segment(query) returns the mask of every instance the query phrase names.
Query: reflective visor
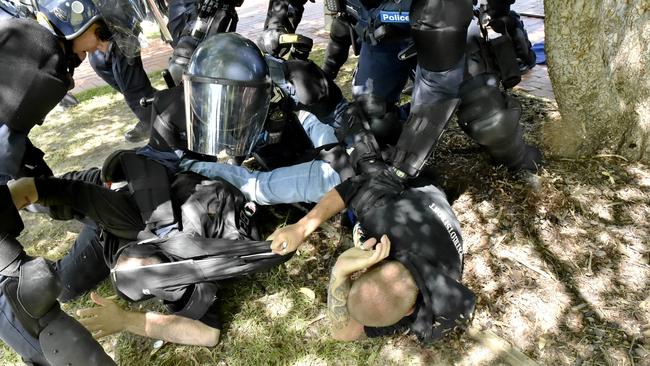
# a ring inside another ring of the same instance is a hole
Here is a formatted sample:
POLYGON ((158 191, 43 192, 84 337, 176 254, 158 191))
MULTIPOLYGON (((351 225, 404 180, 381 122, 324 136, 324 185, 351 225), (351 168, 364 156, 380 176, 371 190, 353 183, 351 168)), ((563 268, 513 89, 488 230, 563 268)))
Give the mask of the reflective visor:
POLYGON ((253 146, 262 131, 267 115, 271 96, 270 83, 250 83, 227 80, 191 77, 185 75, 184 80, 188 149, 198 153, 216 156, 223 151, 231 156, 244 156, 249 155, 253 146))

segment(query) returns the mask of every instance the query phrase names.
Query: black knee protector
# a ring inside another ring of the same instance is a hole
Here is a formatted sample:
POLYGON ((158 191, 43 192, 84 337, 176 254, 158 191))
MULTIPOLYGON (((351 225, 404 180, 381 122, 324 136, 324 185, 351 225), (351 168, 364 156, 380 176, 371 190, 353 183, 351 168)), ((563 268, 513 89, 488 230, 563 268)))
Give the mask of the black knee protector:
POLYGON ((340 69, 347 60, 350 47, 352 44, 354 35, 351 25, 341 17, 337 16, 332 19, 330 31, 330 40, 327 46, 326 53, 323 66, 323 70, 327 76, 333 79, 336 77, 340 69))
POLYGON ((505 165, 512 170, 526 169, 534 171, 541 162, 541 155, 531 153, 535 148, 526 144, 523 139, 519 121, 521 113, 521 107, 517 100, 504 94, 495 86, 485 85, 477 87, 475 83, 466 83, 461 89, 461 95, 462 103, 459 109, 458 120, 462 129, 479 144, 485 147, 496 162, 505 165))
POLYGON ((13 278, 2 283, 2 292, 6 297, 16 317, 28 333, 39 340, 45 358, 52 365, 115 365, 114 361, 107 355, 102 348, 87 330, 78 322, 61 310, 56 299, 60 291, 58 280, 47 262, 42 257, 23 264, 21 267, 19 279, 13 278))
POLYGON ((439 139, 447 125, 457 108, 460 101, 459 99, 447 99, 431 104, 419 104, 412 107, 411 112, 396 145, 396 150, 393 160, 392 165, 401 172, 401 176, 416 177, 420 172, 437 145, 439 139))
POLYGON ((415 0, 411 8, 411 34, 416 47, 418 64, 427 70, 437 72, 449 70, 458 63, 465 51, 467 30, 473 15, 472 0, 415 0))

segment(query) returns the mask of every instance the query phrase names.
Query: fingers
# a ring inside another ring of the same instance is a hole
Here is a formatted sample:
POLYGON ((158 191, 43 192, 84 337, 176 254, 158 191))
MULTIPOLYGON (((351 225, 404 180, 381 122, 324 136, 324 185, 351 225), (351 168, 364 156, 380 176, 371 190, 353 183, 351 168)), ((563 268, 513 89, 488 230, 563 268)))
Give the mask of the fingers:
POLYGON ((85 318, 96 317, 98 314, 97 308, 83 308, 85 309, 80 309, 76 311, 76 315, 81 318, 85 318))
POLYGON ((286 254, 287 249, 289 245, 287 241, 283 236, 278 236, 280 237, 275 238, 271 244, 271 250, 275 253, 279 255, 283 255, 286 254))
POLYGON ((96 304, 101 306, 105 306, 111 303, 111 301, 107 299, 104 298, 95 292, 93 290, 90 295, 91 300, 96 304))
POLYGON ((390 242, 387 236, 383 235, 380 243, 375 245, 374 249, 375 249, 372 255, 371 259, 373 263, 377 263, 386 258, 387 258, 390 252, 390 242))
POLYGON ((370 250, 374 248, 377 243, 378 242, 376 238, 370 238, 360 245, 360 249, 365 250, 370 250))

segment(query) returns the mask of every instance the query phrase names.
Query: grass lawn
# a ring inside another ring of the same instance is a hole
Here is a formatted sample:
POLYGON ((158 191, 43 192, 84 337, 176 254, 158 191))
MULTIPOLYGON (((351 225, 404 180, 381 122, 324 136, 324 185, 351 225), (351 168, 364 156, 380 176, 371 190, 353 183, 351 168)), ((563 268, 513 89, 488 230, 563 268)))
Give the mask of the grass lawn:
MULTIPOLYGON (((430 163, 462 224, 465 252, 464 282, 477 294, 477 310, 470 332, 453 335, 430 347, 422 348, 410 334, 343 344, 329 340, 328 322, 325 316, 328 273, 338 254, 349 246, 350 236, 335 219, 312 236, 291 261, 269 272, 224 282, 219 294, 224 325, 221 343, 214 348, 166 345, 154 349, 154 340, 122 333, 101 340, 105 348, 121 365, 321 365, 520 364, 528 358, 541 364, 591 365, 650 364, 646 343, 650 334, 649 259, 650 167, 608 155, 570 159, 548 156, 541 177, 541 189, 535 193, 509 175, 505 168, 492 166, 488 155, 452 122, 430 163)), ((79 94, 82 103, 67 111, 56 109, 29 137, 46 153, 46 159, 57 173, 100 165, 105 157, 115 149, 138 146, 124 142, 123 135, 136 121, 120 95, 106 87, 79 94)), ((81 226, 73 222, 58 222, 23 212, 26 228, 20 238, 30 254, 56 259, 65 254, 81 226)), ((524 111, 522 119, 526 139, 539 144, 542 126, 558 117, 554 104, 516 91, 524 111)), ((280 208, 269 212, 268 230, 300 218, 297 212, 280 208)), ((351 75, 355 60, 351 60, 339 77, 342 89, 349 95, 351 75)), ((87 295, 63 308, 71 313, 91 304, 87 295)), ((1 348, 3 364, 19 363, 19 358, 6 347, 1 348)), ((133 309, 161 309, 157 302, 132 305, 133 309)), ((105 282, 98 292, 111 296, 111 287, 105 282)), ((321 61, 323 50, 314 52, 314 58, 321 61)), ((162 89, 158 73, 151 76, 162 89)))

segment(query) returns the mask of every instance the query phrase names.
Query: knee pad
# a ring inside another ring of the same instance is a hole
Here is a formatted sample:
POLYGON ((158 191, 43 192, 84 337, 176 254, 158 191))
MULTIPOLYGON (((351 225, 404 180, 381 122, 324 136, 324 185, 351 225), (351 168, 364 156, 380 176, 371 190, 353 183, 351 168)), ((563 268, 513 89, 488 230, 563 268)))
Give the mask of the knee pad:
POLYGON ((511 139, 517 132, 521 110, 519 103, 514 99, 509 97, 505 97, 496 86, 485 85, 476 89, 464 87, 461 91, 461 98, 462 102, 458 114, 459 123, 463 129, 467 133, 480 144, 486 146, 491 146, 502 143, 505 140, 511 139))
POLYGON ((458 115, 459 124, 464 131, 478 143, 486 148, 497 163, 503 164, 512 170, 524 169, 534 171, 541 163, 541 154, 538 149, 525 143, 523 139, 519 121, 521 113, 521 107, 517 100, 508 96, 504 96, 497 87, 486 85, 476 88, 465 86, 461 94, 462 102, 458 115))
POLYGON ((81 324, 61 310, 56 299, 60 291, 60 285, 51 268, 43 258, 38 258, 21 265, 19 278, 12 278, 2 283, 2 292, 6 296, 15 316, 28 333, 38 339, 45 358, 51 365, 115 365, 114 361, 107 355, 102 348, 92 336, 81 324))
POLYGON ((428 70, 438 72, 448 70, 457 64, 465 52, 467 30, 473 14, 471 0, 420 0, 414 2, 411 9, 411 34, 415 44, 417 52, 418 64, 428 70))
POLYGON ((510 99, 508 104, 503 108, 493 109, 491 113, 470 121, 465 120, 461 121, 460 117, 461 113, 459 113, 459 121, 464 130, 478 143, 487 147, 496 146, 514 138, 521 138, 517 132, 519 125, 519 117, 521 114, 521 108, 515 99, 510 99))
POLYGON ((20 268, 17 292, 17 299, 24 312, 34 319, 40 318, 51 309, 53 305, 57 303, 57 298, 61 290, 61 285, 53 270, 44 258, 36 258, 23 264, 20 268))

